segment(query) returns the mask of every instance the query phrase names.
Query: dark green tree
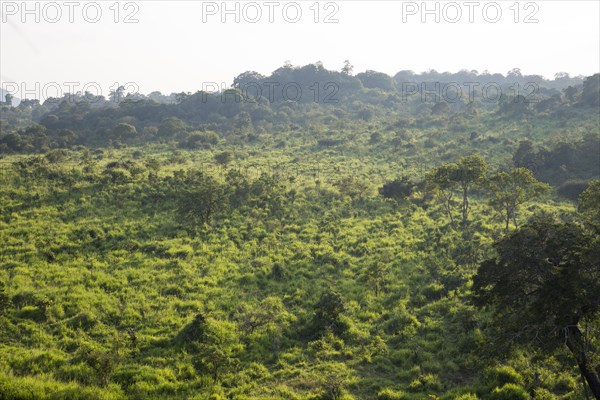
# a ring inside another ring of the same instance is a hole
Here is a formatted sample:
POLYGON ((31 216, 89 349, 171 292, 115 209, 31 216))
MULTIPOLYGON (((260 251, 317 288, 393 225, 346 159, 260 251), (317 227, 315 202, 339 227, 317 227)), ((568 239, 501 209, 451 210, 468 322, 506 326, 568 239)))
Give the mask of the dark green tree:
POLYGON ((314 327, 319 334, 322 334, 329 331, 339 335, 343 333, 347 330, 347 326, 340 318, 342 314, 346 311, 346 306, 339 292, 329 288, 321 297, 315 306, 314 327))
POLYGON ((180 190, 177 210, 182 223, 196 230, 210 224, 216 214, 224 210, 228 207, 228 201, 226 188, 212 177, 197 171, 189 171, 183 182, 183 186, 180 190))
POLYGON ((112 133, 113 138, 120 140, 126 140, 134 137, 138 134, 135 126, 127 123, 120 123, 113 128, 112 133))
POLYGON ((598 236, 573 223, 558 223, 547 218, 540 218, 503 238, 495 244, 497 256, 482 262, 474 279, 473 291, 475 304, 492 312, 492 343, 505 351, 515 346, 540 345, 547 351, 566 345, 573 355, 583 376, 589 385, 593 394, 600 400, 600 365, 593 365, 589 340, 578 326, 597 317, 600 306, 600 251, 598 236))
POLYGON ((584 82, 583 87, 581 98, 582 102, 591 107, 596 107, 596 108, 600 106, 600 74, 598 73, 594 75, 586 78, 584 82))
POLYGON ((341 72, 343 75, 350 76, 352 75, 353 69, 354 68, 351 64, 349 60, 345 60, 344 62, 344 66, 342 68, 341 72))
POLYGON ((178 118, 172 117, 168 118, 164 119, 159 127, 158 135, 163 138, 170 138, 178 136, 186 132, 186 127, 183 121, 178 118))
POLYGON ((227 150, 227 151, 222 152, 215 155, 214 158, 215 162, 219 164, 219 165, 223 165, 225 166, 229 164, 232 160, 233 158, 233 154, 231 151, 227 150))
POLYGON ((401 200, 406 198, 410 196, 415 185, 410 179, 406 177, 402 177, 386 183, 379 189, 379 194, 385 198, 389 198, 397 200, 401 200))

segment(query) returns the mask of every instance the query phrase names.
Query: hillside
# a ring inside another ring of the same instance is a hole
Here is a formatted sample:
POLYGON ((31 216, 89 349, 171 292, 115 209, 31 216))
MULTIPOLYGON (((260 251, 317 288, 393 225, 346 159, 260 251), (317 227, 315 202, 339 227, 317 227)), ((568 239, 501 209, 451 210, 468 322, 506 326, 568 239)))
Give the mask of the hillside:
POLYGON ((398 72, 394 77, 372 71, 357 74, 329 71, 319 65, 285 66, 266 77, 249 71, 238 76, 228 91, 152 95, 112 93, 109 99, 82 95, 0 107, 0 399, 165 399, 582 399, 591 392, 582 380, 580 358, 569 329, 576 327, 583 333, 589 388, 600 370, 599 257, 600 77, 544 79, 516 74, 489 76, 472 72, 452 74, 398 72), (465 91, 469 81, 499 89, 496 100, 484 90, 465 91), (291 90, 267 95, 273 81, 291 90), (460 99, 451 93, 459 86, 464 90, 460 99), (514 273, 498 277, 510 267, 514 273))

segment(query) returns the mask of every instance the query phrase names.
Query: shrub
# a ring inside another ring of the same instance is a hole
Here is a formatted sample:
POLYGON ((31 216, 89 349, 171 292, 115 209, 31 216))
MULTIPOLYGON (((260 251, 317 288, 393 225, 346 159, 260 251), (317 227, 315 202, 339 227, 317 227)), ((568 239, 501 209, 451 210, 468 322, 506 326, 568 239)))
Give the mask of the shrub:
POLYGON ((490 399, 494 400, 529 400, 530 397, 526 390, 520 386, 512 383, 510 383, 500 387, 502 388, 497 387, 492 391, 490 399))
POLYGON ((185 141, 180 142, 180 147, 195 149, 203 147, 209 147, 218 143, 219 139, 219 135, 212 131, 203 132, 195 131, 190 133, 185 141))
POLYGON ((214 156, 214 160, 219 164, 222 165, 226 165, 230 163, 232 161, 233 157, 233 153, 230 151, 224 151, 214 156))
POLYGON ((478 400, 478 398, 476 394, 468 393, 466 394, 464 394, 456 398, 456 400, 478 400))
POLYGON ((406 394, 405 393, 401 391, 397 391, 390 388, 385 388, 378 392, 377 397, 378 400, 401 400, 406 398, 406 394))
POLYGON ((407 198, 412 192, 413 188, 415 184, 405 177, 402 177, 386 183, 379 190, 380 195, 385 198, 389 198, 399 200, 407 198))
POLYGON ((523 384, 523 378, 515 369, 510 366, 502 366, 489 369, 485 372, 486 380, 493 386, 502 386, 506 384, 514 384, 519 385, 523 384))

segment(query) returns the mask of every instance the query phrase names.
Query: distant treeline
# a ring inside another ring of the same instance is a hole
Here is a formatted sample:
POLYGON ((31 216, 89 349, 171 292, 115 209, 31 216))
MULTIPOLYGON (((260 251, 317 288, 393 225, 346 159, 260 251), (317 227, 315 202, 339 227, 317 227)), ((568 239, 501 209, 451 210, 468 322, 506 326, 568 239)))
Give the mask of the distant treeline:
MULTIPOLYGON (((400 71, 393 77, 374 71, 368 71, 352 76, 352 66, 347 63, 342 71, 330 71, 318 63, 299 67, 285 65, 266 77, 250 70, 235 77, 231 88, 213 92, 204 91, 166 95, 156 92, 147 95, 126 93, 123 87, 112 92, 108 99, 88 93, 48 99, 42 104, 34 100, 23 101, 15 108, 6 101, 0 108, 0 153, 29 153, 76 146, 117 147, 155 142, 172 143, 181 148, 194 149, 208 149, 224 141, 228 143, 258 141, 262 134, 271 134, 268 140, 284 147, 284 142, 276 142, 283 132, 295 132, 308 140, 315 139, 324 146, 336 146, 344 141, 339 137, 359 123, 371 123, 389 127, 402 137, 408 129, 424 129, 431 127, 454 132, 464 130, 484 120, 497 126, 536 120, 556 120, 556 126, 565 126, 569 120, 590 119, 600 106, 600 73, 584 78, 558 74, 554 80, 546 80, 536 75, 523 75, 517 68, 505 75, 462 71, 452 74, 433 71, 417 74, 410 71, 400 71), (403 124, 407 117, 413 120, 412 126, 403 124), (338 132, 332 138, 328 132, 338 132)), ((515 165, 536 164, 538 178, 557 184, 573 179, 587 179, 597 174, 598 138, 592 135, 580 146, 576 143, 559 143, 554 150, 520 148, 515 165)), ((219 84, 206 84, 208 89, 220 89, 219 84)))

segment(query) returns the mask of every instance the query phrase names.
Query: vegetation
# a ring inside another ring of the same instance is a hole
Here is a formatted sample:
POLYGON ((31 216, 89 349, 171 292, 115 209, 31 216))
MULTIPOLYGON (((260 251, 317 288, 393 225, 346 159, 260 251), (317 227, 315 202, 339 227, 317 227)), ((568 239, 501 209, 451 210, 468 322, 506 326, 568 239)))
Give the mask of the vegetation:
POLYGON ((600 76, 549 81, 512 74, 508 77, 464 72, 453 74, 399 72, 394 78, 371 70, 352 76, 352 65, 347 61, 341 72, 329 71, 318 64, 295 68, 287 64, 268 77, 249 71, 238 76, 226 93, 116 94, 107 100, 86 95, 0 106, 0 396, 7 399, 483 399, 566 399, 600 398, 600 264, 600 186, 598 105, 600 76), (507 95, 493 105, 476 95, 453 103, 421 98, 413 83, 478 81, 499 83, 507 95), (244 87, 271 82, 296 82, 305 94, 297 102, 282 97, 249 99, 244 87), (510 95, 511 79, 540 85, 535 104, 510 95))

